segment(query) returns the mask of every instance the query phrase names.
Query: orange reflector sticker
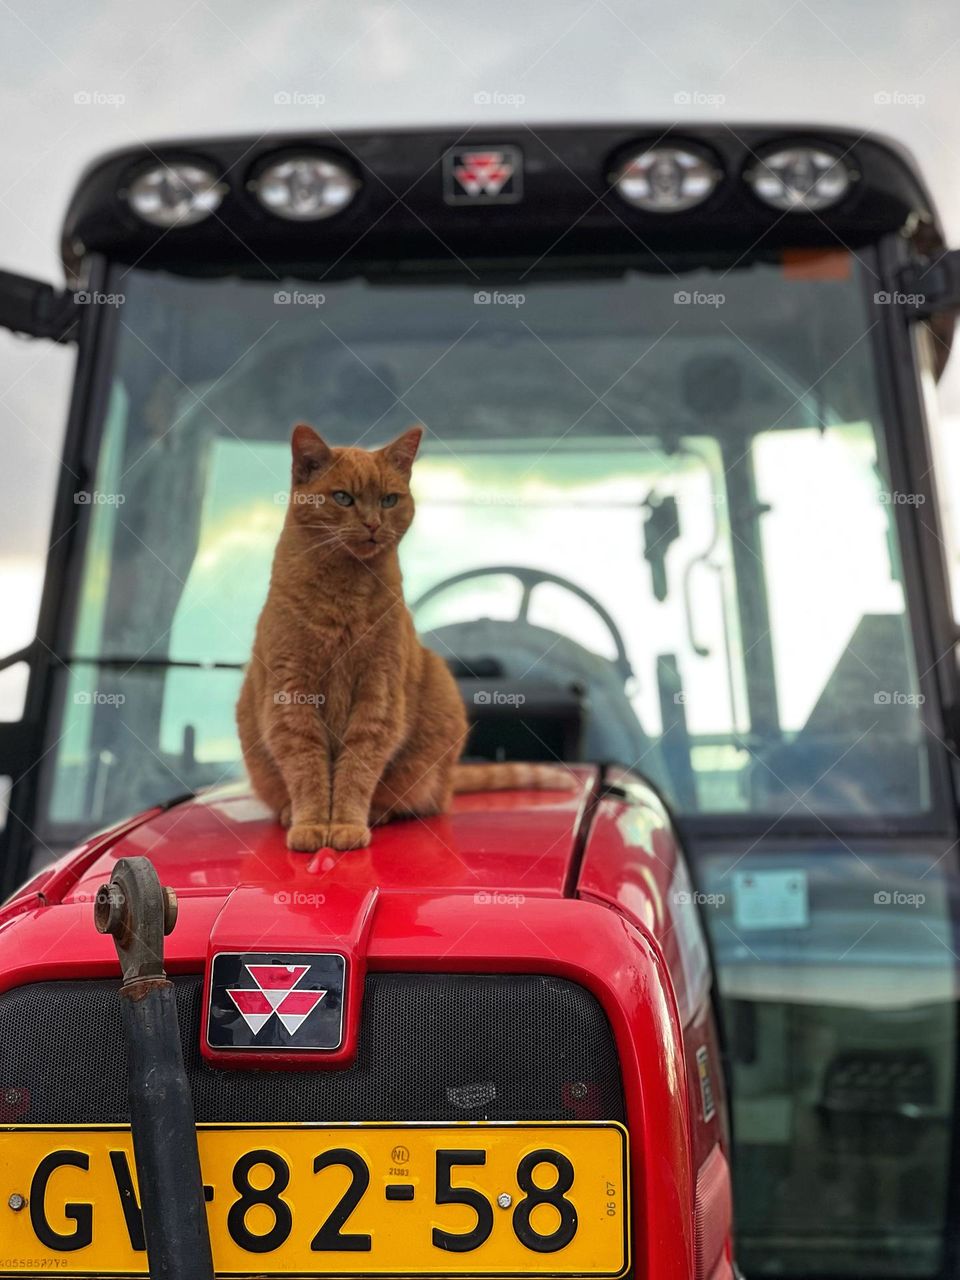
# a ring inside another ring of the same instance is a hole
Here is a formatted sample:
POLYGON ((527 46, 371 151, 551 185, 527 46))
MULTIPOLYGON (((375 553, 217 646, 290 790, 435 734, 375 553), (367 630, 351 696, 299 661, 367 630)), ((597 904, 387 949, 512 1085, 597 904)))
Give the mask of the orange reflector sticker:
POLYGON ((846 280, 850 278, 852 268, 850 252, 842 249, 799 249, 782 251, 783 276, 789 280, 846 280))

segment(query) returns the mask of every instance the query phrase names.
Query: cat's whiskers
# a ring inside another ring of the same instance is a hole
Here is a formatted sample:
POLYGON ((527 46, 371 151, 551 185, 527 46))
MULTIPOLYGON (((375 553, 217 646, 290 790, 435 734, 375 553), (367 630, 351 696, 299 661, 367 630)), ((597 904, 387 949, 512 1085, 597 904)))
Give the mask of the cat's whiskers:
POLYGON ((340 533, 333 531, 316 541, 312 541, 297 553, 297 558, 313 555, 336 545, 342 547, 346 546, 340 533))

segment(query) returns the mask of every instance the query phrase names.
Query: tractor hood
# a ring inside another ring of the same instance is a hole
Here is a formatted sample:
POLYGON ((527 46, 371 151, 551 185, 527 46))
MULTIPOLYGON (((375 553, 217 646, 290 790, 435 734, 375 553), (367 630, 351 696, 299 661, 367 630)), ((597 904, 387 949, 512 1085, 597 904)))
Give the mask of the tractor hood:
POLYGON ((401 928, 412 946, 429 944, 431 914, 476 921, 479 912, 485 931, 499 918, 516 918, 518 904, 535 913, 570 896, 601 780, 598 768, 576 767, 577 788, 566 792, 509 791, 457 796, 452 813, 432 819, 398 821, 375 830, 371 845, 363 851, 300 853, 288 851, 283 830, 244 785, 219 788, 162 811, 155 811, 83 845, 22 891, 0 913, 0 990, 38 979, 114 974, 118 970, 112 940, 95 933, 92 906, 99 887, 109 881, 117 859, 144 855, 154 863, 161 881, 176 891, 180 906, 178 923, 165 948, 170 974, 200 972, 215 953, 279 950, 309 952, 336 951, 355 958, 358 980, 367 954, 401 928))
POLYGON ((173 887, 181 898, 223 896, 240 887, 270 890, 278 907, 296 905, 296 896, 340 889, 391 892, 475 892, 482 890, 563 895, 596 769, 578 769, 579 788, 566 792, 505 791, 455 797, 453 812, 438 818, 397 821, 376 830, 369 848, 342 854, 323 849, 313 855, 287 850, 284 832, 246 787, 219 788, 158 815, 129 832, 89 866, 62 901, 86 901, 110 875, 116 858, 144 855, 152 860, 163 882, 173 887))

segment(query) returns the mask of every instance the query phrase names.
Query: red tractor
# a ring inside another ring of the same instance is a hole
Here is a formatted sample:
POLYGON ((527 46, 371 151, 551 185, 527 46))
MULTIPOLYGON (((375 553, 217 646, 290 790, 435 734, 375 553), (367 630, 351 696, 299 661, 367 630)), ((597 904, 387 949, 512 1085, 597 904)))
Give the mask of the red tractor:
POLYGON ((238 786, 148 813, 89 841, 16 895, 0 917, 5 1094, 0 1163, 5 1274, 146 1275, 148 1263, 140 1202, 156 1190, 142 1173, 137 1192, 114 947, 92 930, 92 904, 120 860, 147 856, 177 893, 180 915, 166 954, 193 1101, 215 1272, 227 1275, 531 1276, 731 1276, 731 1208, 722 1072, 711 1004, 711 971, 694 897, 672 826, 655 794, 624 771, 580 768, 577 792, 462 797, 448 818, 390 824, 356 856, 290 854, 280 827, 238 786))
POLYGON ((737 1259, 750 1275, 931 1277, 949 1274, 956 1021, 952 970, 960 685, 926 415, 948 348, 960 277, 912 161, 885 140, 837 129, 592 127, 210 139, 135 148, 102 158, 80 181, 63 230, 67 290, 0 276, 0 324, 78 348, 77 375, 37 639, 0 666, 29 672, 21 720, 0 726, 0 771, 12 779, 0 876, 0 1275, 622 1277, 721 1280, 734 1275, 731 1176, 737 1186, 737 1259), (304 416, 335 444, 380 444, 417 420, 429 429, 413 476, 418 515, 402 550, 407 593, 424 641, 449 660, 472 718, 468 759, 566 762, 577 790, 460 795, 447 817, 389 823, 360 852, 296 854, 244 781, 232 714, 289 489, 289 428, 304 416))

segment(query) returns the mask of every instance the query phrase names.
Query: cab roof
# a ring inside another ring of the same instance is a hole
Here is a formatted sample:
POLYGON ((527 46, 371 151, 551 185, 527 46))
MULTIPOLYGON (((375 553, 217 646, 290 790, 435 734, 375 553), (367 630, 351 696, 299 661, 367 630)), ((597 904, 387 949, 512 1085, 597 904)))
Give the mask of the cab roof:
POLYGON ((117 150, 97 160, 83 173, 69 205, 63 232, 63 259, 69 279, 81 278, 86 256, 99 253, 121 263, 187 275, 315 278, 380 268, 416 270, 427 264, 455 270, 472 260, 535 264, 624 258, 656 270, 666 253, 693 266, 729 263, 792 248, 862 246, 896 230, 922 234, 925 253, 942 244, 942 232, 930 197, 910 153, 886 137, 838 127, 720 124, 678 127, 644 124, 570 126, 496 125, 459 128, 327 131, 169 141, 117 150), (856 179, 837 205, 817 213, 783 211, 763 204, 744 180, 745 171, 770 149, 801 144, 821 145, 843 156, 856 179), (653 145, 685 144, 711 159, 721 179, 705 202, 681 213, 648 212, 628 204, 611 185, 611 175, 626 158, 653 145), (289 222, 261 207, 250 181, 273 158, 307 151, 340 161, 359 182, 354 198, 340 213, 318 222, 289 222), (214 167, 225 191, 219 208, 202 222, 168 229, 148 225, 131 210, 125 196, 132 180, 151 166, 186 159, 214 167), (506 200, 449 203, 443 188, 448 157, 458 149, 473 147, 516 155, 521 174, 506 200))

